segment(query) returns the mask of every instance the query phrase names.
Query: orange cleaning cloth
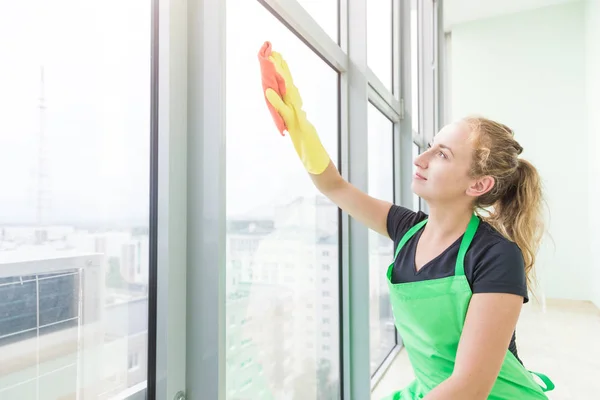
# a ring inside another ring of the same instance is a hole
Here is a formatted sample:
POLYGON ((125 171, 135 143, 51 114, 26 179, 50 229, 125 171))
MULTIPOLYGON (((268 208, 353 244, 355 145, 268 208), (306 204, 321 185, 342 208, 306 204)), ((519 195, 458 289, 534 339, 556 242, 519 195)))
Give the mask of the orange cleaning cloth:
POLYGON ((272 52, 272 46, 270 42, 266 41, 261 48, 258 54, 258 57, 260 66, 263 92, 264 97, 267 105, 278 130, 283 137, 286 126, 284 121, 278 112, 270 103, 267 99, 265 93, 267 89, 271 89, 278 93, 282 99, 286 92, 285 81, 281 75, 277 72, 273 63, 269 58, 272 52))

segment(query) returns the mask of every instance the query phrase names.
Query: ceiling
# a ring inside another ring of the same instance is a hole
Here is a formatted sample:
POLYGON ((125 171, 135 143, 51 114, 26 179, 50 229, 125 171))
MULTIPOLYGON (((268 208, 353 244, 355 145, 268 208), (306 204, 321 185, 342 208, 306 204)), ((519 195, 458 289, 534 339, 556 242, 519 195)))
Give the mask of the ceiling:
POLYGON ((519 12, 558 4, 581 0, 442 0, 444 5, 444 27, 445 31, 450 31, 453 26, 465 22, 519 12))

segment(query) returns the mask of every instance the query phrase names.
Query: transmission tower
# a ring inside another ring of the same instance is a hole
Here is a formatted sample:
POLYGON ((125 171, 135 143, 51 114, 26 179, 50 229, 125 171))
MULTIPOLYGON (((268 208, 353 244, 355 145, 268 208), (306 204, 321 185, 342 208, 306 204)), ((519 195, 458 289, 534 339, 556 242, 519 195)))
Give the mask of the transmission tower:
POLYGON ((46 102, 45 95, 45 85, 44 66, 40 65, 40 92, 38 102, 39 123, 38 142, 37 175, 36 200, 36 222, 39 227, 46 222, 49 197, 48 189, 49 191, 49 177, 47 159, 45 123, 46 102))

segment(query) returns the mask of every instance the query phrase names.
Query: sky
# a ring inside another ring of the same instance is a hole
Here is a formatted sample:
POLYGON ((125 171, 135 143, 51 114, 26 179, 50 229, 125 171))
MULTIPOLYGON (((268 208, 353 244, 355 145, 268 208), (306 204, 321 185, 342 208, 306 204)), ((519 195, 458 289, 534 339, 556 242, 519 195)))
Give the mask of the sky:
POLYGON ((64 0, 19 2, 0 0, 0 50, 3 60, 0 64, 0 185, 0 221, 29 222, 35 219, 37 184, 37 138, 40 128, 39 98, 40 94, 40 68, 44 67, 46 107, 45 120, 45 171, 48 177, 45 191, 48 195, 48 219, 58 221, 148 218, 148 205, 150 37, 150 8, 147 0, 110 1, 64 0))
MULTIPOLYGON (((46 218, 53 223, 100 221, 136 221, 143 224, 148 218, 150 119, 150 0, 51 0, 16 1, 0 0, 0 156, 0 223, 30 223, 35 221, 36 210, 38 146, 40 123, 39 101, 41 86, 40 70, 43 66, 46 110, 43 115, 45 138, 45 171, 46 218)), ((256 1, 229 0, 227 4, 227 185, 227 215, 238 215, 288 202, 299 196, 313 196, 317 193, 298 158, 288 137, 281 137, 275 128, 263 99, 256 53, 264 41, 268 39, 287 60, 303 98, 308 117, 317 129, 324 145, 337 165, 337 74, 256 1)), ((368 18, 368 64, 386 85, 391 85, 391 2, 370 2, 368 18)), ((299 0, 300 5, 334 38, 337 31, 337 0, 299 0)), ((391 123, 376 110, 369 110, 369 136, 378 150, 391 155, 391 123)), ((373 180, 370 190, 390 191, 392 171, 385 167, 368 177, 373 180)))

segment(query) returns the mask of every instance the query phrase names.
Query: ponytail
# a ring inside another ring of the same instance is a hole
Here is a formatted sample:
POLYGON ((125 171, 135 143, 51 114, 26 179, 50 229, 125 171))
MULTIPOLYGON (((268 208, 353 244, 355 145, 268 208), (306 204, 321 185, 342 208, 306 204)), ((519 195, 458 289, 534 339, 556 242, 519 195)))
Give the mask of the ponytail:
POLYGON ((513 181, 506 190, 494 203, 492 209, 485 220, 506 237, 516 243, 521 250, 523 255, 528 287, 532 287, 535 281, 533 268, 535 264, 536 256, 544 231, 543 209, 542 208, 543 198, 541 180, 537 170, 530 162, 519 158, 513 181))
POLYGON ((508 126, 483 117, 467 117, 462 120, 470 131, 474 148, 470 177, 492 176, 495 180, 493 188, 475 200, 475 209, 481 218, 510 240, 516 243, 523 255, 528 288, 532 290, 535 282, 534 269, 536 257, 544 232, 543 198, 541 180, 537 170, 531 163, 519 157, 524 148, 515 140, 514 133, 508 126))

